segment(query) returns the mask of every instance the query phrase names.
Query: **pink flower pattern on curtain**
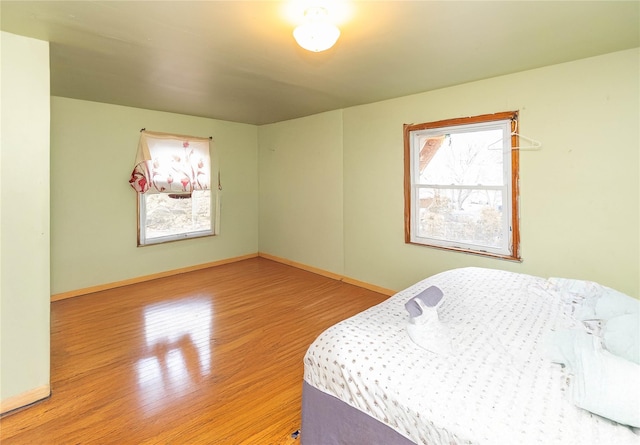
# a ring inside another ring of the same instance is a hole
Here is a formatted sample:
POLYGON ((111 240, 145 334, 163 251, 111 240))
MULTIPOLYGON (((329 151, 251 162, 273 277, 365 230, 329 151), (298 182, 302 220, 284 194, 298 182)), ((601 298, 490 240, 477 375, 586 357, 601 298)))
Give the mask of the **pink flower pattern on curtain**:
POLYGON ((195 190, 205 190, 210 189, 210 160, 209 149, 210 139, 197 137, 151 132, 143 130, 141 134, 134 168, 129 183, 138 193, 189 193, 195 190))

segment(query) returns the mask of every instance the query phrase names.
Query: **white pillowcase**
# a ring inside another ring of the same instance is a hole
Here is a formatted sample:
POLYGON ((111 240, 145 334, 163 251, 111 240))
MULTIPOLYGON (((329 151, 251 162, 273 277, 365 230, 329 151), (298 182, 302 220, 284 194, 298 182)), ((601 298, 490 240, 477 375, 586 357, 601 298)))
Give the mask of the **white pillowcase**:
POLYGON ((545 289, 547 292, 560 298, 561 302, 568 307, 568 313, 573 315, 578 320, 600 319, 605 320, 620 315, 640 312, 640 300, 631 297, 613 289, 591 281, 562 278, 553 277, 547 280, 548 285, 545 289))
POLYGON ((595 318, 600 319, 607 320, 614 317, 625 314, 636 314, 640 313, 640 301, 625 294, 603 286, 603 292, 596 302, 595 309, 595 318))
POLYGON ((575 337, 575 362, 570 365, 575 376, 572 382, 572 392, 573 402, 579 407, 622 424, 640 427, 640 365, 614 355, 602 348, 597 337, 583 333, 578 333, 575 337))
POLYGON ((640 300, 629 296, 593 281, 579 280, 553 277, 548 279, 549 286, 546 290, 559 296, 562 302, 573 306, 572 312, 576 319, 583 320, 599 319, 604 320, 620 315, 638 313, 640 312, 640 300))
POLYGON ((572 292, 579 287, 574 285, 570 291, 566 289, 562 291, 565 295, 568 294, 574 297, 579 297, 574 315, 576 319, 580 320, 599 319, 606 320, 621 315, 627 314, 640 313, 640 301, 623 293, 599 284, 590 282, 585 282, 590 285, 583 286, 585 293, 581 294, 572 292))
POLYGON ((602 286, 595 282, 583 280, 564 278, 556 277, 552 277, 547 280, 555 290, 572 294, 585 296, 594 295, 599 295, 601 291, 602 286))
MULTIPOLYGON (((627 314, 611 318, 606 323, 602 331, 602 338, 605 348, 613 354, 640 365, 640 312, 633 314, 627 314)), ((640 379, 639 374, 636 379, 640 379)))
POLYGON ((559 278, 549 278, 550 290, 560 298, 562 303, 569 306, 572 318, 583 321, 577 329, 552 332, 547 338, 546 348, 548 357, 554 362, 564 364, 569 372, 575 376, 571 380, 571 395, 573 403, 579 407, 622 424, 640 428, 640 301, 615 290, 594 282, 559 278), (596 320, 602 329, 588 329, 588 320, 596 320), (586 330, 590 330, 601 335, 590 335, 586 330))

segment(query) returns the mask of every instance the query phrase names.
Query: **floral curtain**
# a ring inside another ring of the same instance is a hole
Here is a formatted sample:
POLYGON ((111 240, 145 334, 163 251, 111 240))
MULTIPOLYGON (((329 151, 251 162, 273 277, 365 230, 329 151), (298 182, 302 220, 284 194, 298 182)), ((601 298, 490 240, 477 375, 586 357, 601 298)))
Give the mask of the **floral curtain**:
POLYGON ((211 188, 210 179, 211 174, 210 159, 210 139, 154 132, 143 130, 141 132, 135 164, 129 183, 139 193, 189 193, 195 190, 206 190, 211 188))

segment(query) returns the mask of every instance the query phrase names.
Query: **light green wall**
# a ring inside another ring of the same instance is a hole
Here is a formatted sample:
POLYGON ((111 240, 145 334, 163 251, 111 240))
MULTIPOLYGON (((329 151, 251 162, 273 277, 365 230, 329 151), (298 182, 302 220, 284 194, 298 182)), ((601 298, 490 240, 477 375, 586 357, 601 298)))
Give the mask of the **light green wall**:
POLYGON ((53 97, 51 103, 51 251, 52 293, 56 294, 244 255, 256 253, 258 248, 258 177, 257 126, 57 97, 53 97), (216 236, 138 248, 136 226, 136 194, 127 182, 135 159, 140 128, 155 131, 213 137, 215 150, 220 164, 222 191, 221 234, 216 236))
POLYGON ((593 280, 619 289, 637 297, 640 283, 639 214, 639 50, 635 49, 393 100, 344 110, 345 199, 345 274, 367 282, 374 280, 381 286, 400 289, 423 277, 452 267, 477 266, 497 268, 544 276, 562 276, 593 280), (433 121, 509 110, 520 110, 520 132, 543 143, 542 151, 520 152, 522 264, 403 244, 402 143, 402 124, 433 121), (376 210, 378 216, 364 226, 358 222, 376 210))
POLYGON ((260 251, 335 273, 343 274, 343 206, 342 191, 343 187, 342 148, 342 111, 334 111, 291 121, 261 126, 259 130, 260 228, 259 244, 260 251))
POLYGON ((258 127, 186 116, 54 97, 52 101, 52 290, 55 294, 260 251, 389 289, 401 289, 426 276, 454 267, 482 266, 547 276, 564 276, 594 280, 637 296, 640 288, 639 204, 638 49, 635 49, 439 90, 258 127), (544 143, 541 151, 521 152, 521 226, 523 263, 516 263, 404 244, 403 230, 403 194, 402 125, 519 109, 521 132, 544 143), (135 195, 126 182, 133 163, 139 128, 152 130, 214 136, 220 155, 223 185, 222 234, 218 237, 140 248, 135 248, 135 195))
POLYGON ((451 268, 469 266, 496 268, 544 276, 562 276, 593 280, 640 297, 639 145, 639 49, 625 51, 343 110, 341 121, 333 121, 334 112, 260 128, 261 251, 287 257, 295 251, 297 261, 320 268, 329 263, 340 264, 341 258, 326 258, 334 253, 318 253, 323 240, 344 236, 343 275, 388 289, 401 289, 427 276, 451 268), (520 109, 520 133, 543 142, 542 150, 520 152, 522 264, 405 244, 403 230, 403 125, 520 109), (271 141, 287 140, 285 155, 302 143, 315 144, 313 137, 305 139, 305 135, 335 135, 341 132, 344 138, 329 140, 334 146, 320 150, 314 145, 313 154, 288 159, 285 164, 266 162, 271 141), (330 204, 339 201, 340 190, 323 195, 319 184, 307 184, 302 178, 316 175, 314 166, 331 165, 340 151, 343 157, 343 210, 330 204), (317 217, 343 220, 343 226, 324 236, 300 236, 310 218, 306 208, 289 205, 291 199, 300 200, 306 192, 313 196, 316 207, 325 211, 317 217))
POLYGON ((22 397, 27 393, 46 396, 49 384, 49 329, 50 325, 49 224, 49 43, 2 32, 0 36, 1 87, 0 92, 1 113, 0 162, 0 284, 0 399, 3 403, 9 398, 22 397))

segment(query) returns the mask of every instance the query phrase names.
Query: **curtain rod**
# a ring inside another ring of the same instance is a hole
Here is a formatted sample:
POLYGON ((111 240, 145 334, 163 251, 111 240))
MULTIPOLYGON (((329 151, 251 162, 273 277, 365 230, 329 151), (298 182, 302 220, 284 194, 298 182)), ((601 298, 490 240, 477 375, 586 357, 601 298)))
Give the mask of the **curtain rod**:
MULTIPOLYGON (((141 130, 140 128, 140 132, 146 131, 146 128, 142 128, 141 130)), ((208 140, 212 140, 213 139, 212 136, 207 137, 210 139, 208 140)))

